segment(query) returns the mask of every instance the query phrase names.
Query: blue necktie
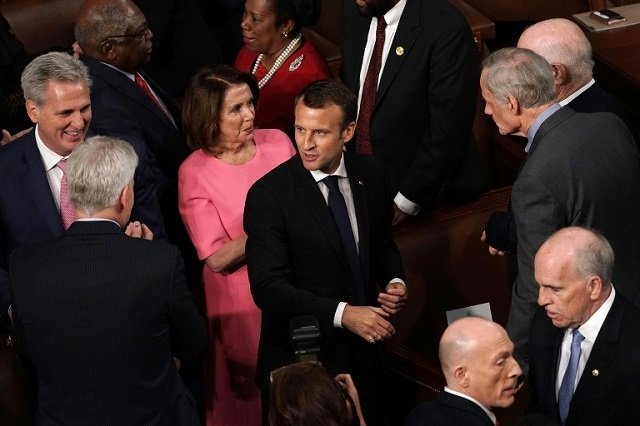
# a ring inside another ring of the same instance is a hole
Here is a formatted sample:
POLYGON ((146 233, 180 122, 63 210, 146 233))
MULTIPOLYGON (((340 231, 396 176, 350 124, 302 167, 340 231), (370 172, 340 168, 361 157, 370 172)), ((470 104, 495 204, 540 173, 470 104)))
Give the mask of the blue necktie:
POLYGON ((581 351, 581 342, 584 340, 584 336, 575 328, 572 333, 572 338, 570 356, 568 365, 562 380, 558 395, 558 408, 562 424, 565 424, 568 414, 571 401, 574 391, 574 387, 581 351))
POLYGON ((346 252, 350 269, 354 278, 354 286, 355 300, 357 305, 366 305, 365 287, 363 278, 357 249, 345 200, 338 186, 338 176, 328 176, 321 181, 329 188, 328 204, 341 238, 343 246, 346 252))

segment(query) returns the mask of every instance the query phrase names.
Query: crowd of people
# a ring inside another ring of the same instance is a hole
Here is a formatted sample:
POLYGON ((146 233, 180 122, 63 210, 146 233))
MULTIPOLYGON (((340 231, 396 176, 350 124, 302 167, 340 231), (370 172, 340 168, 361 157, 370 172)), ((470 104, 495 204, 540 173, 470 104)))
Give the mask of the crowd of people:
MULTIPOLYGON (((523 385, 531 395, 529 420, 551 425, 621 425, 639 417, 640 350, 634 338, 640 322, 640 247, 632 237, 640 233, 640 196, 633 183, 640 181, 640 153, 622 106, 593 80, 591 46, 579 27, 566 19, 551 19, 528 27, 514 47, 497 50, 478 63, 473 37, 463 17, 445 0, 351 0, 343 2, 341 74, 333 77, 323 56, 301 30, 320 18, 321 0, 246 0, 239 24, 243 42, 233 64, 216 63, 160 62, 153 37, 169 37, 161 14, 145 15, 151 4, 129 0, 85 0, 77 14, 75 55, 51 51, 28 62, 20 78, 26 114, 34 127, 18 134, 4 133, 0 156, 0 318, 3 330, 14 335, 32 373, 37 396, 33 412, 35 424, 122 425, 389 425, 382 343, 396 334, 392 319, 411 300, 401 257, 392 235, 392 227, 431 211, 437 204, 472 200, 489 187, 472 132, 478 90, 500 133, 526 137, 526 157, 515 180, 508 211, 493 213, 481 234, 490 254, 510 256, 517 267, 507 328, 484 318, 463 318, 450 324, 440 338, 439 357, 446 386, 436 398, 412 409, 405 425, 498 425, 495 409, 511 406, 523 385), (300 362, 291 320, 313 316, 312 348, 317 360, 300 362), (189 76, 179 109, 173 100, 187 67, 189 76), (176 76, 173 88, 161 76, 176 76)), ((204 26, 191 0, 180 7, 198 32, 204 26)), ((205 38, 202 46, 218 59, 227 54, 214 39, 205 38)))

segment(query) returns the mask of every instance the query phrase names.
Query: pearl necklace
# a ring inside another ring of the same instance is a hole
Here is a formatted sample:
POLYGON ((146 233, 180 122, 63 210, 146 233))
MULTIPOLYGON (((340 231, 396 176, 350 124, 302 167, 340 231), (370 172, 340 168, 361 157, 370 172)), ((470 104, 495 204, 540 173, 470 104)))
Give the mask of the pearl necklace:
MULTIPOLYGON (((275 62, 273 66, 269 69, 267 73, 258 83, 258 87, 261 89, 263 88, 293 51, 295 47, 301 39, 302 35, 300 32, 288 45, 278 57, 275 62)), ((251 72, 252 75, 255 75, 258 68, 264 57, 264 54, 259 54, 251 72)))

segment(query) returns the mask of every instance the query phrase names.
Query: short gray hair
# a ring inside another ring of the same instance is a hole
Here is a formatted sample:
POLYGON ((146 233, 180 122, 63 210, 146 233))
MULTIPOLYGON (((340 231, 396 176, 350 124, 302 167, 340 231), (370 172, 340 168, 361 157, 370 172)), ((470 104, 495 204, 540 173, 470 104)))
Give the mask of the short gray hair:
POLYGON ((82 50, 91 57, 95 57, 102 41, 110 36, 125 34, 130 22, 125 5, 121 0, 108 3, 104 2, 95 6, 94 5, 81 7, 79 16, 74 28, 74 32, 75 38, 82 50))
POLYGON ((30 62, 25 68, 21 77, 21 84, 25 99, 35 102, 38 106, 42 106, 46 101, 46 93, 49 81, 76 83, 81 81, 86 83, 90 90, 92 81, 89 75, 88 68, 78 59, 66 53, 60 52, 51 52, 37 57, 30 62))
POLYGON ((485 85, 498 102, 505 104, 509 96, 515 97, 524 108, 532 108, 552 102, 555 98, 555 92, 554 77, 549 63, 541 56, 528 49, 516 48, 503 48, 489 55, 483 62, 483 69, 485 73, 485 85))
POLYGON ((585 229, 591 234, 584 246, 576 248, 575 263, 575 271, 579 278, 585 279, 591 276, 599 276, 603 281, 603 285, 607 286, 612 282, 612 278, 615 258, 613 249, 607 239, 600 233, 592 229, 585 229))
POLYGON ((105 136, 95 136, 88 139, 75 148, 69 157, 67 167, 67 178, 70 198, 76 209, 80 210, 89 216, 100 210, 116 205, 123 188, 133 181, 135 170, 138 164, 138 157, 131 145, 119 139, 105 136))

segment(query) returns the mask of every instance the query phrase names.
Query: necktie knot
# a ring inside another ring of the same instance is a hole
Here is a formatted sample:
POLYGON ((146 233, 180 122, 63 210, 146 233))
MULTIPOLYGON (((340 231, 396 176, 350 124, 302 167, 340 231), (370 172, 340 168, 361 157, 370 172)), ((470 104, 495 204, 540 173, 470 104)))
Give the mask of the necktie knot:
POLYGON ((58 168, 62 170, 63 174, 66 174, 67 163, 67 159, 65 158, 64 158, 60 160, 59 161, 56 165, 58 168))
POLYGON ((321 181, 328 187, 330 191, 339 191, 338 180, 338 176, 332 175, 326 177, 321 181))
POLYGON ((385 22, 384 16, 381 16, 377 18, 377 33, 384 31, 387 25, 386 20, 385 22))

